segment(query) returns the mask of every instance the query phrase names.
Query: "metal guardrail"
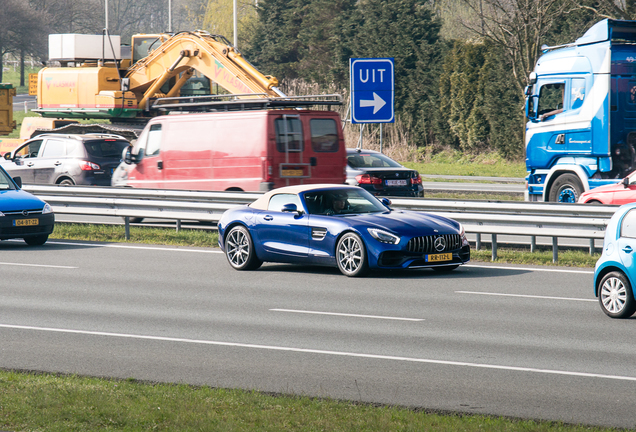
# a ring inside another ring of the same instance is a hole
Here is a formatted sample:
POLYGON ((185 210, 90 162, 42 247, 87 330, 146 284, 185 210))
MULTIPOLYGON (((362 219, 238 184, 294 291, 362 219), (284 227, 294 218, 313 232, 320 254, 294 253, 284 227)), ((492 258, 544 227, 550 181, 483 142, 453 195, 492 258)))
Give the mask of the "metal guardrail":
MULTIPOLYGON (((497 235, 531 236, 531 250, 534 250, 536 237, 553 237, 553 261, 558 261, 558 238, 590 239, 590 253, 594 253, 594 240, 604 238, 606 224, 619 206, 516 202, 437 200, 410 198, 396 198, 391 200, 394 208, 430 212, 455 219, 464 225, 466 232, 477 235, 477 249, 481 247, 481 235, 491 235, 493 260, 497 253, 497 235)), ((119 188, 40 186, 28 185, 23 188, 50 203, 56 213, 101 216, 115 216, 124 218, 128 239, 130 218, 152 218, 177 220, 177 230, 183 220, 218 222, 223 212, 234 206, 247 204, 260 197, 262 193, 183 191, 119 188)))

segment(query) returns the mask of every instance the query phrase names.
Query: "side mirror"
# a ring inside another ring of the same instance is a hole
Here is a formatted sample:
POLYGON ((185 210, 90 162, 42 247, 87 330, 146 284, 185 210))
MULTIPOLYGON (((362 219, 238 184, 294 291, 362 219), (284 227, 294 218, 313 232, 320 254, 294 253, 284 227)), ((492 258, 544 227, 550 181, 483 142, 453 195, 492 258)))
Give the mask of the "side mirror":
POLYGON ((296 212, 300 213, 297 208, 297 205, 293 203, 284 204, 281 211, 283 212, 287 212, 291 213, 296 212))
POLYGON ((624 177, 626 178, 623 178, 621 183, 623 184, 624 188, 627 188, 629 185, 629 177, 624 177))
POLYGON ((123 150, 122 155, 122 159, 125 163, 129 165, 137 162, 137 157, 135 157, 132 153, 133 146, 128 146, 123 150))
POLYGON ((20 176, 15 176, 17 177, 13 177, 13 181, 16 183, 19 188, 22 188, 22 181, 20 176))
POLYGON ((9 160, 13 159, 11 158, 11 154, 12 153, 9 152, 5 153, 3 157, 4 157, 5 160, 9 160))
POLYGON ((391 205, 391 201, 387 198, 385 197, 381 197, 383 198, 380 198, 381 203, 387 207, 389 207, 391 205))
POLYGON ((534 85, 537 81, 538 77, 537 73, 533 71, 529 74, 529 78, 528 81, 529 85, 534 85))

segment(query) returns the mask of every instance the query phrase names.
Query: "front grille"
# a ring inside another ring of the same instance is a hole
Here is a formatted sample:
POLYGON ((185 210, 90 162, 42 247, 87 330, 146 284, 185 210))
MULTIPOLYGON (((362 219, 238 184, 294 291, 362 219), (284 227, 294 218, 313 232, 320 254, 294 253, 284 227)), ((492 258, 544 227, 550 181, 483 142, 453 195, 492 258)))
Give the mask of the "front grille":
POLYGON ((16 235, 37 234, 45 231, 51 226, 41 225, 35 226, 29 226, 11 227, 3 228, 0 232, 0 234, 5 235, 16 235))
POLYGON ((460 234, 446 234, 442 235, 437 235, 417 237, 411 239, 407 245, 407 251, 412 252, 426 254, 437 253, 441 253, 458 249, 461 247, 462 242, 460 234), (435 249, 435 240, 440 237, 445 240, 445 245, 444 249, 440 250, 435 249))
MULTIPOLYGON (((6 216, 23 216, 23 210, 17 210, 13 211, 2 211, 2 213, 6 216)), ((27 210, 27 215, 25 216, 37 215, 42 214, 42 209, 35 209, 33 210, 27 210)))

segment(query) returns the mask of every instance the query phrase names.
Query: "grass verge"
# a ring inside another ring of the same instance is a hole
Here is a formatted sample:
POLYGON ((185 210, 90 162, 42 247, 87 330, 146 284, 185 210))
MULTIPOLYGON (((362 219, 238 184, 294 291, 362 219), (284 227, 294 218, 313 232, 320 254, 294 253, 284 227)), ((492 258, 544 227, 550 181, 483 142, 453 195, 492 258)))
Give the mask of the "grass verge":
POLYGON ((358 404, 342 401, 295 396, 280 396, 251 391, 220 389, 174 384, 142 383, 131 380, 110 380, 84 377, 0 371, 0 426, 3 430, 60 432, 77 431, 140 431, 157 430, 180 431, 423 431, 508 431, 543 431, 548 432, 611 431, 607 429, 567 425, 559 423, 515 420, 477 415, 445 415, 404 408, 358 404))

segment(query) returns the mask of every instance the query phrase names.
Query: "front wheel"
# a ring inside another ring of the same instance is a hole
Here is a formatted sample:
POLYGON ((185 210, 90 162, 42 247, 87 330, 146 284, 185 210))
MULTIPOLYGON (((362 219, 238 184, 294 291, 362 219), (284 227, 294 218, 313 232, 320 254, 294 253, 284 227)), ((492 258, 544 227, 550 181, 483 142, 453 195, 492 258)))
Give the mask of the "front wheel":
POLYGON ((231 229, 226 238, 225 243, 225 248, 226 256, 230 265, 237 270, 253 270, 259 268, 263 262, 257 258, 254 248, 253 242, 248 230, 244 227, 239 225, 231 229))
POLYGON ((339 270, 345 275, 349 277, 360 277, 367 273, 368 269, 368 266, 365 247, 360 237, 354 233, 347 233, 339 239, 336 249, 336 259, 339 270))
POLYGON ((622 272, 611 272, 604 276, 599 285, 598 292, 599 303, 604 313, 613 318, 627 318, 633 315, 636 310, 636 306, 630 282, 622 272))
POLYGON ((24 240, 28 246, 39 246, 45 244, 48 239, 48 235, 39 235, 41 236, 28 237, 24 238, 24 240))
POLYGON ((549 197, 550 202, 572 203, 576 203, 583 191, 583 187, 579 178, 573 174, 561 174, 554 182, 550 190, 549 197))

